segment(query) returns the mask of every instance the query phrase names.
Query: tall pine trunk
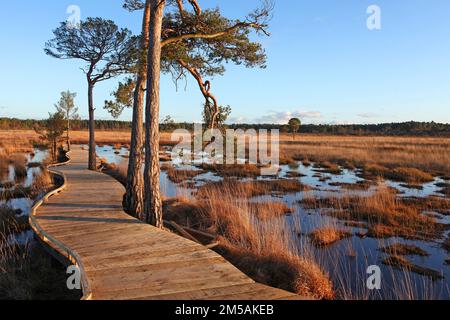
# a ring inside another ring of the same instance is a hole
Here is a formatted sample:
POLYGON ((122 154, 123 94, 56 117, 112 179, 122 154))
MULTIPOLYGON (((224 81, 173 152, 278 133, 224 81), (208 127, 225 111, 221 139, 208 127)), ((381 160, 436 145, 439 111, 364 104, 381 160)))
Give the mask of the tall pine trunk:
POLYGON ((70 115, 68 112, 67 119, 68 119, 67 122, 67 151, 70 151, 71 147, 70 140, 70 115))
POLYGON ((166 2, 165 0, 151 0, 151 10, 149 38, 148 65, 148 73, 146 103, 146 122, 145 163, 144 178, 145 184, 144 207, 144 212, 147 222, 158 228, 163 228, 162 203, 160 188, 159 140, 160 136, 159 131, 160 84, 161 50, 161 36, 163 15, 166 2))
POLYGON ((95 121, 94 114, 95 108, 94 110, 93 94, 94 84, 90 81, 89 80, 88 87, 88 95, 89 117, 89 155, 88 166, 89 170, 96 170, 96 152, 95 147, 96 149, 95 138, 95 121))
POLYGON ((134 96, 132 129, 129 164, 128 167, 126 191, 123 204, 126 212, 133 215, 141 220, 145 220, 143 214, 144 200, 144 181, 142 172, 144 139, 143 116, 145 92, 145 88, 147 83, 147 58, 149 43, 149 31, 151 0, 146 0, 142 29, 141 51, 142 51, 134 96))

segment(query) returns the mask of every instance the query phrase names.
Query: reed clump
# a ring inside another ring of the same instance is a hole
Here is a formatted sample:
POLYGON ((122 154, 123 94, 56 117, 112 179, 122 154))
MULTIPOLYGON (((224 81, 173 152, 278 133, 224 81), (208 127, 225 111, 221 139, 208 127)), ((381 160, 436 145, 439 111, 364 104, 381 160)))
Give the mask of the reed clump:
POLYGON ((305 208, 321 210, 323 213, 334 216, 341 219, 347 220, 362 221, 367 223, 369 230, 368 235, 373 237, 380 238, 392 237, 397 236, 409 239, 419 239, 428 240, 442 237, 443 233, 447 228, 447 226, 436 221, 436 219, 422 214, 418 208, 405 204, 402 200, 398 199, 395 193, 385 186, 380 186, 376 192, 369 196, 351 196, 347 195, 343 197, 329 198, 322 198, 322 199, 307 197, 300 202, 305 208))
MULTIPOLYGON (((164 214, 166 218, 190 226, 195 226, 198 230, 217 235, 219 246, 215 249, 237 267, 256 281, 296 293, 305 296, 320 299, 334 299, 333 285, 329 277, 311 255, 294 253, 290 231, 283 216, 291 211, 288 207, 281 203, 276 202, 254 203, 245 197, 236 197, 236 190, 242 187, 229 185, 226 189, 216 187, 204 188, 196 200, 179 199, 166 202, 164 214)), ((247 194, 254 194, 254 192, 247 192, 247 194)))
MULTIPOLYGON (((443 175, 450 176, 450 164, 447 157, 450 152, 450 139, 445 137, 404 137, 382 136, 339 136, 325 135, 303 134, 294 142, 287 136, 282 135, 280 143, 281 153, 285 153, 300 161, 307 159, 310 162, 317 162, 326 161, 346 167, 362 168, 373 175, 381 177, 384 172, 393 171, 398 168, 415 168, 435 176, 443 175)), ((397 172, 403 176, 406 172, 397 172)), ((410 177, 409 172, 405 176, 410 177)))
POLYGON ((177 169, 172 166, 169 165, 164 167, 164 171, 166 171, 167 175, 170 180, 171 181, 178 184, 192 179, 199 175, 200 175, 206 172, 207 171, 201 170, 185 170, 177 169))
POLYGON ((0 300, 80 300, 82 293, 78 290, 69 290, 66 285, 67 277, 65 267, 59 264, 38 244, 33 244, 29 242, 22 244, 16 242, 12 242, 0 234, 0 300))
POLYGON ((389 246, 381 248, 380 251, 391 255, 405 256, 406 255, 416 255, 425 257, 430 255, 426 251, 418 247, 413 245, 409 245, 401 243, 396 243, 389 246))
POLYGON ((405 270, 429 277, 434 280, 439 280, 444 278, 442 272, 428 268, 416 265, 411 262, 404 257, 397 255, 393 255, 383 260, 383 263, 403 271, 405 270))
POLYGON ((297 193, 298 192, 309 191, 310 187, 301 183, 301 182, 296 179, 282 179, 263 181, 247 181, 243 182, 232 179, 224 179, 223 181, 215 183, 208 183, 198 189, 197 196, 201 197, 213 191, 220 193, 222 189, 224 193, 232 195, 236 197, 252 198, 252 197, 275 194, 297 193))
POLYGON ((30 227, 28 221, 28 217, 21 215, 21 211, 13 209, 5 205, 0 205, 0 235, 7 236, 13 234, 20 233, 29 229, 30 227))
POLYGON ((335 228, 327 227, 316 230, 309 234, 309 236, 314 244, 321 247, 329 246, 343 239, 351 236, 351 233, 346 231, 335 229, 337 228, 335 228))
POLYGON ((201 164, 199 167, 203 170, 213 172, 217 174, 222 177, 226 177, 247 178, 251 177, 253 178, 257 177, 261 175, 261 166, 253 164, 229 164, 231 165, 225 164, 221 165, 217 164, 201 164))

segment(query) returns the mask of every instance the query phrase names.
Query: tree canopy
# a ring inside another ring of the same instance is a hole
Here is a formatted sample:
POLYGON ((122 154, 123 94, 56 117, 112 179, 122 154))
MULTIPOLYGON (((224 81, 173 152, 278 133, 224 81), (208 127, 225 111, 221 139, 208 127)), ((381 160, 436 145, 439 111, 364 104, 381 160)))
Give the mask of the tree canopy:
POLYGON ((135 65, 137 50, 137 45, 138 37, 132 35, 130 30, 124 28, 120 29, 113 21, 100 18, 89 18, 81 22, 79 28, 70 27, 67 22, 62 22, 60 26, 53 31, 55 37, 46 43, 45 48, 46 54, 59 59, 79 59, 88 63, 83 69, 91 82, 95 83, 109 79, 120 74, 129 73, 135 65))
MULTIPOLYGON (((213 9, 201 10, 196 1, 188 1, 195 10, 189 11, 184 8, 185 1, 172 1, 168 2, 179 10, 170 11, 165 14, 162 27, 162 51, 161 68, 162 72, 171 74, 175 83, 190 76, 195 79, 205 100, 205 107, 210 110, 203 110, 203 114, 210 115, 206 124, 210 127, 216 125, 221 112, 221 108, 217 99, 211 91, 212 83, 203 77, 212 77, 225 74, 225 64, 232 63, 250 68, 259 67, 266 68, 266 54, 261 44, 250 39, 253 30, 268 36, 267 25, 272 7, 271 2, 264 2, 263 6, 257 9, 242 20, 232 20, 222 16, 219 9, 213 9)), ((118 98, 115 102, 111 101, 106 102, 105 107, 112 113, 123 110, 127 105, 122 103, 118 98)), ((144 3, 139 0, 126 0, 124 7, 131 11, 143 9, 144 3)), ((126 87, 126 83, 121 83, 117 90, 121 90, 126 87)), ((122 94, 112 93, 114 99, 122 94)), ((132 91, 127 94, 132 98, 132 91)), ((222 110, 227 108, 222 106, 222 110)))

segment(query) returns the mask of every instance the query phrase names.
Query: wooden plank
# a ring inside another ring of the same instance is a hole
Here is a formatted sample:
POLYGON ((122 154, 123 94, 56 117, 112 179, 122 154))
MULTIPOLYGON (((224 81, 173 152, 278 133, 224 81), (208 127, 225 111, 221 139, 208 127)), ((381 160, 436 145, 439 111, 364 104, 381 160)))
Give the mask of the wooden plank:
POLYGON ((251 285, 253 282, 248 278, 233 274, 234 275, 228 275, 222 278, 210 278, 207 274, 201 279, 194 279, 190 281, 182 280, 173 281, 168 285, 161 285, 156 283, 152 284, 144 284, 138 288, 130 288, 114 291, 103 290, 100 292, 97 290, 93 298, 101 300, 120 300, 124 299, 131 300, 185 300, 182 298, 176 298, 180 295, 186 292, 196 292, 215 288, 226 287, 231 287, 239 285, 244 286, 251 285))
POLYGON ((231 286, 229 285, 222 287, 217 287, 209 289, 194 290, 172 294, 136 298, 136 300, 225 300, 229 299, 236 300, 250 300, 255 299, 253 296, 257 299, 266 300, 257 294, 263 291, 275 292, 271 295, 279 297, 293 296, 295 294, 291 294, 282 290, 272 288, 256 283, 244 284, 240 284, 231 286), (242 297, 242 299, 238 298, 242 297))
POLYGON ((175 253, 155 256, 156 255, 138 253, 126 254, 126 251, 124 255, 98 261, 90 267, 86 268, 86 271, 94 271, 115 270, 135 266, 141 266, 168 263, 176 263, 182 261, 191 261, 215 258, 217 255, 209 250, 205 249, 201 250, 197 250, 192 252, 179 251, 175 253))
POLYGON ((257 284, 216 253, 199 244, 174 234, 142 223, 124 213, 122 209, 122 197, 125 191, 122 185, 111 177, 86 169, 87 153, 75 145, 71 154, 72 162, 57 168, 67 179, 64 191, 52 197, 34 213, 35 222, 39 224, 39 235, 49 241, 51 246, 68 253, 74 257, 82 268, 86 296, 95 299, 217 299, 223 300, 234 299, 290 299, 299 297, 285 291, 257 284), (51 244, 54 238, 59 244, 51 244))

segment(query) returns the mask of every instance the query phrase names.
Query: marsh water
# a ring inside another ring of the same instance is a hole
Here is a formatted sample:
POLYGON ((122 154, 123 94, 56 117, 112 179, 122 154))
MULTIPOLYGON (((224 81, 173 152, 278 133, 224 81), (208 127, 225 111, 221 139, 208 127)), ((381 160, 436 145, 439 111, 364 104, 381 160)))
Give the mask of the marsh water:
MULTIPOLYGON (((33 204, 44 194, 40 194, 36 197, 32 199, 24 192, 19 191, 31 187, 36 179, 42 172, 42 167, 40 166, 48 157, 48 151, 39 149, 35 149, 32 153, 21 154, 17 154, 14 156, 24 157, 24 165, 26 169, 26 173, 20 177, 16 175, 16 171, 13 164, 9 164, 6 171, 0 172, 0 193, 6 195, 5 199, 0 199, 0 206, 6 206, 15 210, 16 210, 18 216, 29 216, 33 204), (13 193, 17 194, 13 197, 8 197, 8 195, 13 193)), ((15 236, 16 240, 19 244, 23 244, 32 240, 33 236, 33 232, 29 230, 15 236)))
MULTIPOLYGON (((378 186, 374 185, 364 190, 351 190, 344 188, 341 184, 356 184, 364 181, 358 170, 342 169, 341 174, 333 174, 312 165, 306 166, 300 162, 295 166, 281 166, 277 177, 258 177, 257 180, 281 179, 285 178, 298 179, 302 183, 309 186, 311 191, 255 197, 250 201, 263 202, 275 201, 284 203, 295 211, 285 218, 291 231, 291 236, 300 255, 306 252, 313 255, 323 268, 330 274, 336 289, 342 297, 350 298, 395 299, 450 299, 450 266, 444 262, 448 255, 442 244, 443 240, 422 241, 399 238, 378 239, 359 236, 365 230, 346 226, 343 221, 325 214, 317 210, 306 209, 298 202, 305 197, 336 197, 348 195, 367 196, 375 192, 378 186), (429 268, 440 272, 444 279, 434 281, 430 278, 416 273, 403 271, 384 265, 381 261, 388 256, 379 249, 396 243, 414 245, 426 251, 428 256, 407 256, 409 261, 419 266, 429 268), (311 231, 331 225, 336 226, 340 229, 351 231, 353 236, 326 247, 317 247, 311 244, 308 235, 311 231), (382 290, 369 290, 366 285, 368 277, 367 268, 373 265, 378 266, 382 273, 382 290), (291 177, 294 171, 298 177, 291 177)), ((196 188, 208 182, 217 182, 224 179, 212 172, 202 173, 191 179, 189 184, 174 184, 163 170, 161 174, 161 188, 165 197, 193 197, 196 188)), ((409 187, 397 182, 386 180, 384 184, 398 190, 398 197, 415 197, 424 198, 429 196, 444 197, 439 191, 439 183, 444 181, 437 177, 434 182, 423 184, 422 188, 409 187)), ((126 166, 129 153, 126 148, 116 149, 110 146, 97 147, 97 155, 109 163, 126 166)), ((190 170, 199 170, 194 163, 186 164, 178 160, 168 162, 177 169, 190 170)), ((442 224, 450 224, 449 207, 446 214, 432 213, 442 224)), ((173 156, 169 148, 165 153, 173 156)))

